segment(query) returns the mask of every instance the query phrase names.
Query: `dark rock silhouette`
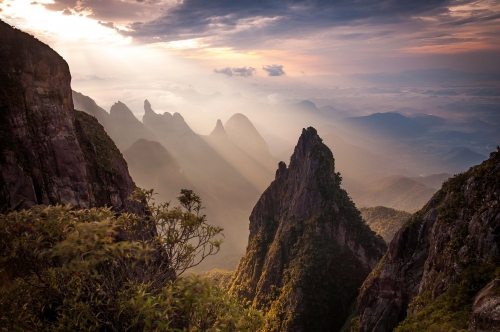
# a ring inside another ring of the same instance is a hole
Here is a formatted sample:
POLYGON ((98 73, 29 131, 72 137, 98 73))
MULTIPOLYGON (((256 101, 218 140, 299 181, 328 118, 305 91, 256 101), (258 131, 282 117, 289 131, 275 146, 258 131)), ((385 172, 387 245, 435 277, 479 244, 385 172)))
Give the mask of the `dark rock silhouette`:
POLYGON ((0 21, 0 64, 0 161, 0 206, 12 207, 20 203, 21 207, 28 207, 37 204, 52 204, 61 203, 83 208, 108 205, 118 211, 132 209, 133 205, 128 200, 128 196, 134 190, 135 185, 128 173, 127 166, 118 149, 95 118, 73 109, 72 91, 70 85, 71 77, 67 63, 53 50, 33 37, 14 28, 0 21))

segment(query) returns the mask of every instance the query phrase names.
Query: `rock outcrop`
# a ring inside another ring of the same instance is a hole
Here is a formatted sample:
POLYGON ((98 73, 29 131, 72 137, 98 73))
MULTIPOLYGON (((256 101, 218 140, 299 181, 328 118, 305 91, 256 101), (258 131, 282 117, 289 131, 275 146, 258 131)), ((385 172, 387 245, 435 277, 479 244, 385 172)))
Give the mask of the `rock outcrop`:
POLYGON ((303 130, 288 167, 284 163, 280 163, 274 180, 256 204, 250 217, 250 235, 246 254, 240 261, 231 286, 231 292, 256 308, 264 310, 269 320, 266 330, 273 331, 339 331, 348 315, 348 308, 355 299, 360 285, 377 263, 386 248, 384 243, 362 220, 360 214, 345 191, 340 186, 340 174, 335 172, 333 154, 322 142, 315 129, 311 127, 303 130))
POLYGON ((126 163, 115 145, 95 118, 73 109, 72 91, 70 85, 71 78, 68 66, 64 59, 49 47, 28 34, 22 32, 0 21, 0 106, 0 207, 29 207, 36 204, 50 204, 61 203, 83 208, 108 205, 118 211, 132 208, 127 196, 136 188, 128 172, 126 163))
POLYGON ((474 299, 481 289, 495 278, 500 262, 500 151, 491 153, 488 160, 464 173, 455 176, 444 183, 440 191, 396 233, 385 256, 364 283, 358 299, 360 319, 359 331, 391 331, 398 326, 409 327, 413 330, 430 330, 431 324, 433 330, 468 329, 471 315, 470 308, 474 305, 471 328, 477 331, 493 331, 492 327, 499 323, 492 314, 498 309, 499 298, 491 294, 487 287, 477 296, 475 305, 474 299))
POLYGON ((470 327, 470 331, 475 332, 500 332, 500 278, 497 278, 486 286, 476 297, 472 310, 471 322, 470 327))

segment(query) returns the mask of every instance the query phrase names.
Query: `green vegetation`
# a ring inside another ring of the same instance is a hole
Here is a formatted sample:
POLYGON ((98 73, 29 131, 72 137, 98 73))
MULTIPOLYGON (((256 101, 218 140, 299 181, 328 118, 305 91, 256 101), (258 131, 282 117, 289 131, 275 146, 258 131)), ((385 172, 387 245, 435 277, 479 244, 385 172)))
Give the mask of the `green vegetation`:
POLYGON ((389 208, 380 206, 375 207, 365 208, 360 208, 360 211, 363 218, 373 231, 380 235, 388 243, 390 243, 395 234, 408 219, 410 219, 411 215, 410 213, 389 208))
POLYGON ((108 135, 105 130, 96 118, 82 111, 74 110, 76 125, 81 125, 83 132, 77 128, 77 133, 79 134, 78 141, 80 142, 83 152, 88 155, 90 154, 92 157, 86 160, 95 160, 97 164, 95 168, 98 169, 103 169, 109 173, 116 173, 117 171, 115 164, 115 160, 122 160, 123 156, 112 140, 108 135))
POLYGON ((429 331, 441 332, 439 331, 464 332, 468 331, 471 312, 474 299, 478 292, 496 277, 500 275, 500 268, 498 264, 487 264, 480 266, 470 266, 464 270, 456 282, 437 298, 433 298, 430 291, 422 293, 416 298, 412 302, 409 309, 410 312, 415 311, 416 313, 409 316, 393 331, 398 332, 429 331))
POLYGON ((125 213, 118 216, 108 208, 76 210, 68 206, 41 206, 0 216, 0 331, 231 331, 256 331, 262 324, 262 317, 258 311, 244 308, 224 290, 213 283, 195 276, 179 277, 183 272, 219 250, 220 241, 216 239, 223 229, 208 225, 201 211, 201 199, 191 191, 183 191, 180 197, 181 206, 171 208, 168 203, 156 205, 152 199, 152 191, 137 190, 134 194, 135 199, 146 203, 144 217, 125 213))

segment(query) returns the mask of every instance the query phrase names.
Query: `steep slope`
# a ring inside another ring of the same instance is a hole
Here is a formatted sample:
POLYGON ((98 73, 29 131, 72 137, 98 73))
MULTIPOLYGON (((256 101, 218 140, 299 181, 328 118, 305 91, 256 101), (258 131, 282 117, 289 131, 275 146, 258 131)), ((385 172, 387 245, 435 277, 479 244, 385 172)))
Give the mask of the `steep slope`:
POLYGON ((340 188, 339 174, 335 173, 334 160, 331 152, 322 142, 315 129, 311 127, 303 130, 288 168, 284 163, 280 163, 274 180, 256 204, 250 217, 250 233, 246 255, 241 259, 232 282, 231 291, 257 308, 267 313, 270 322, 265 330, 272 331, 338 331, 348 315, 348 307, 355 298, 359 287, 364 279, 375 265, 385 249, 382 239, 376 236, 362 220, 360 214, 345 191, 340 188))
POLYGON ((49 204, 62 203, 84 208, 107 205, 112 206, 117 210, 132 209, 131 203, 126 199, 136 186, 128 174, 127 166, 120 153, 96 119, 82 112, 74 111, 70 84, 71 78, 67 63, 52 49, 29 35, 13 28, 0 21, 0 89, 0 208, 5 206, 12 207, 19 203, 25 208, 36 204, 49 204))
POLYGON ((388 243, 390 243, 395 234, 407 220, 411 217, 410 213, 381 206, 375 206, 377 207, 361 208, 359 209, 363 219, 371 229, 381 236, 388 243))
POLYGON ((398 331, 419 331, 430 330, 443 331, 468 329, 472 312, 471 331, 494 331, 498 323, 498 316, 488 316, 492 311, 491 303, 499 303, 498 295, 491 294, 493 278, 498 277, 500 250, 500 150, 491 154, 488 160, 464 173, 455 176, 444 183, 442 187, 422 209, 418 212, 397 232, 384 257, 376 268, 364 283, 358 299, 360 318, 359 331, 390 331, 400 324, 398 331), (478 296, 474 305, 474 299, 478 293, 483 294, 485 302, 478 296))
POLYGON ((236 113, 225 123, 224 127, 229 139, 243 151, 260 163, 271 172, 275 170, 278 160, 270 154, 268 145, 249 119, 244 114, 236 113))
POLYGON ((268 169, 237 146, 229 139, 220 120, 218 120, 216 126, 210 135, 203 137, 206 142, 225 160, 245 177, 259 192, 263 192, 267 187, 273 178, 273 174, 268 169))

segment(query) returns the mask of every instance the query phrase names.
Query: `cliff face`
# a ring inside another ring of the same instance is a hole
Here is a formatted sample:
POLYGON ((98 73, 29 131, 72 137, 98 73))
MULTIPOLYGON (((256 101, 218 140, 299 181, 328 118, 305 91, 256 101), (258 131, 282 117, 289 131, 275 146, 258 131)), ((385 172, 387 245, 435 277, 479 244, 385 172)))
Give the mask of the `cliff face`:
POLYGON ((276 331, 335 331, 341 328, 348 315, 348 307, 355 298, 359 287, 380 258, 386 248, 381 238, 376 236, 362 220, 360 214, 344 190, 340 188, 340 175, 335 172, 333 155, 322 142, 313 127, 303 131, 287 169, 285 163, 280 163, 274 180, 256 204, 250 217, 250 233, 246 256, 241 259, 232 282, 231 291, 257 308, 264 310, 271 321, 265 330, 276 331))
POLYGON ((68 203, 81 208, 107 205, 119 210, 132 208, 127 198, 136 186, 127 172, 127 166, 121 155, 96 119, 73 109, 72 93, 70 85, 71 77, 67 63, 52 49, 29 35, 13 28, 0 21, 0 117, 0 207, 11 207, 22 202, 21 206, 28 207, 37 204, 68 203))
POLYGON ((471 329, 477 331, 494 331, 484 325, 499 320, 484 312, 492 309, 491 305, 495 303, 498 311, 499 298, 492 295, 486 286, 497 276, 500 263, 500 151, 492 153, 488 160, 464 173, 458 175, 444 183, 441 190, 397 232, 389 247, 388 251, 375 270, 365 281, 358 299, 360 318, 360 331, 390 331, 399 325, 402 331, 408 326, 422 330, 429 330, 431 322, 434 328, 445 330, 454 329, 468 329, 471 316, 471 309, 474 303, 471 329), (483 287, 484 302, 475 297, 483 287))

